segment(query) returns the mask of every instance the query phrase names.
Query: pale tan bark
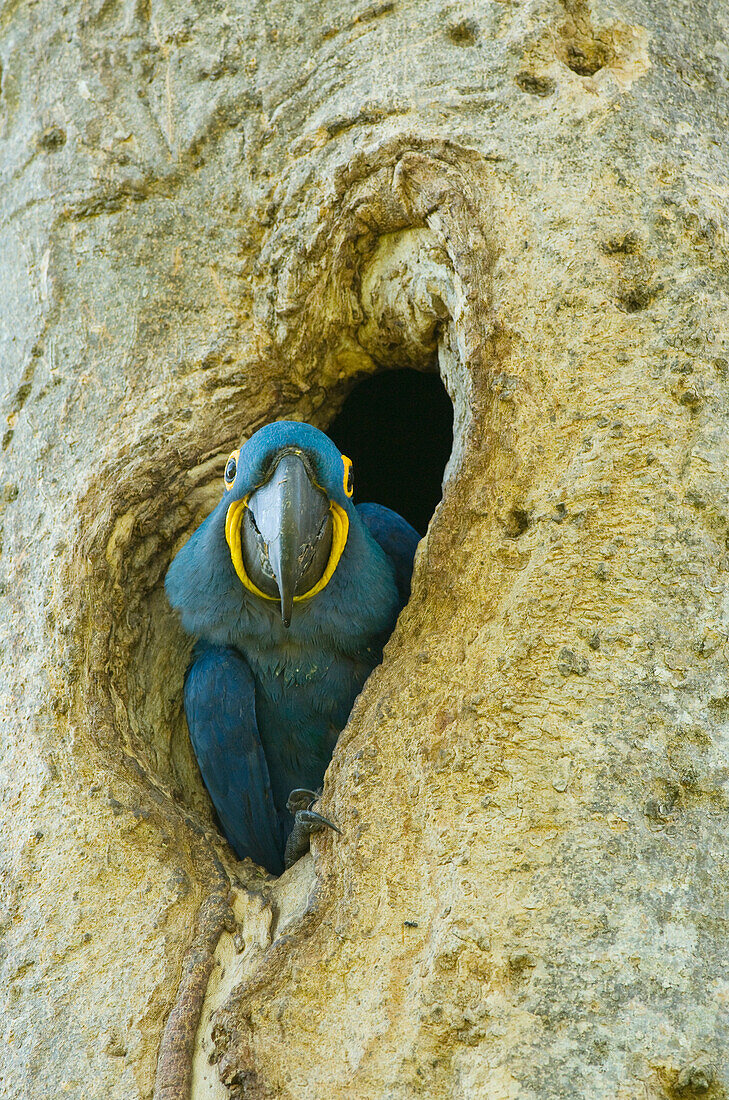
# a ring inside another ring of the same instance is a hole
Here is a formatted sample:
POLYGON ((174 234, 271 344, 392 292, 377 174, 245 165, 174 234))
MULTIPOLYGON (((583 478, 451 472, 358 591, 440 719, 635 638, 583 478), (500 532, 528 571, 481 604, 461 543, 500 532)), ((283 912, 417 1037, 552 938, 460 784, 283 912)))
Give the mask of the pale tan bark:
POLYGON ((402 1098, 723 1097, 729 1086, 727 918, 727 375, 728 17, 723 5, 558 2, 348 5, 168 4, 6 5, 0 26, 2 365, 4 379, 2 753, 4 1097, 124 1097, 207 1096, 402 1098), (217 498, 223 457, 262 422, 289 415, 326 427, 356 373, 404 363, 424 366, 434 349, 456 410, 456 438, 442 499, 416 563, 412 598, 335 751, 322 805, 343 826, 276 885, 232 859, 214 826, 181 718, 181 680, 189 649, 161 591, 167 562, 217 498))

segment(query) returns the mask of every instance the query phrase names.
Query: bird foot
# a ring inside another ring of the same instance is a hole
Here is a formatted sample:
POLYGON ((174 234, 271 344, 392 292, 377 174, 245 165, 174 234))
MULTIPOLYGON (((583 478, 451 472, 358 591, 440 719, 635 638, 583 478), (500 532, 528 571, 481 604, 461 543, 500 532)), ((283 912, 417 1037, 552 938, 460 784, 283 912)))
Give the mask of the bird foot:
POLYGON ((287 840, 284 856, 284 862, 286 870, 310 849, 310 834, 321 831, 324 827, 330 828, 341 835, 341 830, 331 821, 310 808, 317 800, 321 793, 305 789, 295 789, 290 794, 287 803, 287 809, 294 814, 294 826, 287 840))

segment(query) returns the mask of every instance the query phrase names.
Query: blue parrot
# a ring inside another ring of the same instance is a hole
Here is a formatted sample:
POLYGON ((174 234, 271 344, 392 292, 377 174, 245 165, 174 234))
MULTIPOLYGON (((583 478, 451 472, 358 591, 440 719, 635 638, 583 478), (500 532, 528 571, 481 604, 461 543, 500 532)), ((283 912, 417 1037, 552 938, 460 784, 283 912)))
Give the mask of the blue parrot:
POLYGON ((263 427, 226 461, 223 498, 173 559, 164 582, 170 604, 180 612, 184 630, 198 637, 184 683, 185 711, 193 749, 224 833, 239 859, 247 856, 277 875, 308 849, 310 832, 333 824, 312 809, 336 740, 367 677, 381 659, 383 647, 407 598, 418 534, 401 516, 379 504, 353 504, 353 465, 324 433, 305 423, 281 421, 263 427))

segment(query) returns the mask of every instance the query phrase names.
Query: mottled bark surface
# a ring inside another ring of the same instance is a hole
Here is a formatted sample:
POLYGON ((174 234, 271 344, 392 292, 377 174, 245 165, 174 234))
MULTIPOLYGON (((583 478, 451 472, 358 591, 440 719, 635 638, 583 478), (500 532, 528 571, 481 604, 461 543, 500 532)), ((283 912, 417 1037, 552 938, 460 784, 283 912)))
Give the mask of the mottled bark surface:
POLYGON ((533 0, 381 3, 51 2, 5 3, 0 20, 0 364, 3 376, 2 567, 2 1097, 151 1098, 216 1097, 351 1098, 724 1098, 729 1090, 728 822, 729 246, 729 15, 725 4, 533 0), (456 409, 456 438, 442 499, 417 559, 412 598, 337 747, 321 807, 343 827, 276 884, 234 861, 215 828, 181 716, 181 682, 189 648, 161 591, 167 562, 218 496, 224 456, 259 425, 283 415, 327 426, 357 373, 402 364, 432 367, 435 353, 456 409))

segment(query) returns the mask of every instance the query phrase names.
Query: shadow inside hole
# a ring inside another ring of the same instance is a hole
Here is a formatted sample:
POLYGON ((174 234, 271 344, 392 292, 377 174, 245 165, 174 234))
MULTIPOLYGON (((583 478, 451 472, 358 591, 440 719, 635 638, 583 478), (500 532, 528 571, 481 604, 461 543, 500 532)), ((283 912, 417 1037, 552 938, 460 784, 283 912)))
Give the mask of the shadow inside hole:
POLYGON ((421 535, 425 533, 429 520, 441 498, 443 473, 451 452, 453 440, 453 407, 439 374, 408 369, 382 371, 363 380, 352 389, 339 413, 326 430, 342 452, 352 458, 354 469, 355 503, 374 501, 388 506, 408 520, 421 535))

